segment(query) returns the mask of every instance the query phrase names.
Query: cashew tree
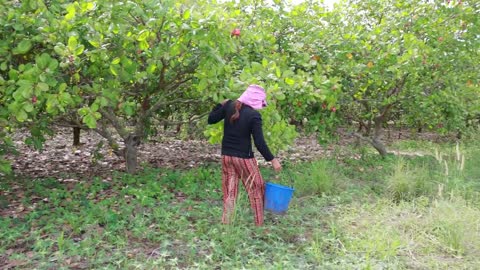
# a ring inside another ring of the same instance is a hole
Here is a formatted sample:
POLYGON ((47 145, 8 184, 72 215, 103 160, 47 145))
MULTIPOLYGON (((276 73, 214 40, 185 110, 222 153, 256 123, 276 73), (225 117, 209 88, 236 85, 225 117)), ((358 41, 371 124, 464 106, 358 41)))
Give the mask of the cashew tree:
MULTIPOLYGON (((92 129, 105 138, 116 154, 125 158, 127 171, 133 173, 137 170, 137 147, 156 127, 165 123, 171 114, 187 114, 189 119, 198 119, 209 110, 213 102, 217 102, 240 91, 249 84, 256 82, 256 74, 248 75, 252 67, 267 66, 261 58, 252 58, 262 41, 269 38, 267 30, 257 31, 252 27, 242 30, 242 35, 231 35, 232 29, 241 22, 236 19, 251 11, 233 3, 216 4, 211 1, 91 1, 8 1, 7 5, 2 5, 2 20, 7 27, 2 32, 1 52, 2 106, 0 111, 4 125, 37 126, 39 136, 48 130, 48 123, 65 120, 74 127, 92 129)), ((279 134, 283 128, 292 128, 285 124, 278 123, 278 113, 273 109, 270 114, 279 134)), ((250 1, 260 9, 260 2, 250 1)))
MULTIPOLYGON (((134 173, 137 167, 137 147, 148 135, 154 123, 162 125, 169 113, 185 111, 193 106, 205 107, 204 102, 217 97, 223 83, 225 61, 223 56, 234 51, 234 47, 228 29, 223 28, 222 15, 219 11, 206 4, 204 9, 201 2, 191 4, 174 1, 145 1, 129 2, 105 1, 98 4, 89 12, 63 18, 68 35, 63 39, 69 41, 73 39, 76 46, 85 46, 86 50, 79 57, 74 56, 71 65, 75 66, 75 75, 80 85, 80 95, 84 97, 84 102, 78 112, 87 126, 93 129, 108 140, 109 144, 118 155, 125 157, 127 171, 134 173)), ((59 45, 56 53, 64 57, 71 57, 68 42, 59 45)), ((71 9, 79 9, 76 2, 71 9)))
MULTIPOLYGON (((62 71, 61 60, 56 58, 53 51, 55 35, 46 32, 51 15, 43 1, 2 1, 0 8, 0 20, 3 26, 0 34, 0 171, 9 172, 10 168, 9 163, 2 159, 2 155, 14 151, 13 144, 9 137, 10 134, 20 127, 28 128, 32 136, 26 142, 40 149, 45 138, 44 134, 50 131, 48 126, 52 118, 59 114, 67 111, 70 106, 82 100, 80 98, 72 96, 71 92, 67 90, 70 78, 69 74, 62 71)), ((49 6, 52 10, 59 9, 61 5, 57 3, 49 6)), ((72 54, 81 53, 80 48, 72 54)))
POLYGON ((424 126, 435 129, 443 122, 450 131, 464 126, 466 115, 473 114, 479 103, 478 94, 478 80, 479 50, 479 4, 474 1, 376 1, 359 1, 353 0, 345 2, 322 18, 328 26, 319 36, 319 42, 325 44, 319 52, 326 54, 325 60, 331 67, 329 74, 340 77, 343 87, 343 95, 340 104, 346 108, 343 118, 350 118, 360 123, 362 132, 353 132, 354 135, 369 142, 383 157, 388 153, 382 139, 384 125, 396 115, 411 127, 424 126))
MULTIPOLYGON (((242 30, 241 36, 235 39, 237 53, 228 65, 238 76, 232 76, 228 82, 231 89, 237 89, 226 93, 227 98, 237 98, 248 82, 262 85, 267 91, 267 97, 269 105, 262 113, 267 131, 266 139, 275 151, 287 148, 293 141, 297 133, 295 126, 307 126, 309 130, 320 133, 325 137, 328 129, 324 128, 322 116, 328 115, 327 123, 335 122, 335 113, 322 107, 335 108, 341 89, 337 78, 327 78, 324 68, 317 66, 317 60, 313 54, 310 36, 308 32, 309 28, 317 24, 316 20, 321 12, 325 11, 324 7, 316 3, 307 3, 296 6, 290 5, 284 1, 238 1, 238 3, 229 3, 226 8, 235 27, 242 30), (316 112, 311 108, 320 108, 316 112), (241 87, 236 87, 237 82, 241 87)), ((211 141, 218 142, 221 137, 221 125, 207 128, 206 133, 211 141)))

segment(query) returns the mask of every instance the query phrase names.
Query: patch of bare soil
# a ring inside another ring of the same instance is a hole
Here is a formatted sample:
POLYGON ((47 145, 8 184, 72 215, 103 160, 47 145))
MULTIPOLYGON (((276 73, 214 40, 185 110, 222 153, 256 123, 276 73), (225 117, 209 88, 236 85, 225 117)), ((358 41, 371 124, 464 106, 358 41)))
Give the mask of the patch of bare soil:
MULTIPOLYGON (((109 179, 113 171, 125 171, 125 164, 123 158, 114 155, 104 139, 93 131, 82 131, 81 138, 81 146, 72 146, 73 136, 72 130, 67 128, 57 128, 54 136, 46 141, 43 150, 38 151, 23 143, 28 136, 27 132, 19 132, 14 135, 14 142, 19 154, 6 157, 12 162, 15 175, 22 177, 42 178, 53 177, 61 181, 73 181, 77 178, 90 178, 94 176, 99 176, 109 179)), ((202 140, 180 140, 170 136, 155 138, 139 145, 139 163, 155 167, 179 169, 186 169, 220 161, 220 146, 211 144, 202 140)), ((352 145, 356 144, 356 139, 343 130, 339 130, 340 137, 337 142, 326 145, 320 145, 315 137, 299 137, 289 149, 278 154, 280 159, 294 161, 307 161, 332 155, 333 151, 347 145, 352 145)), ((392 130, 386 132, 384 139, 387 145, 400 139, 411 139, 413 135, 404 130, 392 130)), ((421 139, 437 141, 442 138, 432 133, 423 133, 421 139)), ((256 156, 261 166, 267 165, 257 151, 256 156)), ((411 153, 392 152, 396 154, 411 155, 411 153)))
MULTIPOLYGON (((15 175, 19 177, 44 178, 52 177, 65 182, 76 181, 77 178, 90 178, 94 176, 100 176, 109 179, 113 171, 125 171, 125 163, 123 158, 116 156, 108 146, 106 140, 93 131, 81 132, 81 146, 72 146, 73 136, 71 129, 57 129, 54 136, 45 141, 43 150, 38 151, 23 143, 28 136, 26 132, 19 132, 13 136, 18 155, 6 156, 12 163, 15 175)), ((171 137, 158 137, 141 144, 138 149, 138 159, 140 164, 147 164, 153 167, 180 169, 187 169, 213 163, 219 163, 221 158, 220 151, 220 145, 213 145, 203 140, 181 140, 171 137)), ((303 137, 296 140, 292 147, 286 152, 278 153, 279 158, 295 161, 306 161, 330 154, 334 146, 320 146, 314 137, 303 137)), ((255 152, 261 166, 267 165, 258 152, 255 152)))

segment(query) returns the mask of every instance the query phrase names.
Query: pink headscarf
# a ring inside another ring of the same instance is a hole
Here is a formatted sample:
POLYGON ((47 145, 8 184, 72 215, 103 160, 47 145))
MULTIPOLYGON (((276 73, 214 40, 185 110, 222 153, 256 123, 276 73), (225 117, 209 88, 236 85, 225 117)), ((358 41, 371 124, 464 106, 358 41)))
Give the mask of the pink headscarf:
POLYGON ((265 90, 261 86, 252 84, 252 86, 251 84, 237 100, 257 110, 261 109, 267 106, 266 99, 266 94, 265 90))

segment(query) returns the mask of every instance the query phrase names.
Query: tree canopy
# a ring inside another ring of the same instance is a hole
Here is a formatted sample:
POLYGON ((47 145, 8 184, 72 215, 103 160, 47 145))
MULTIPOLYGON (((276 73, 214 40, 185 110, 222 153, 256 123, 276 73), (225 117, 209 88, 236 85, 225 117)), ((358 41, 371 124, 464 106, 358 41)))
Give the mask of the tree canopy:
MULTIPOLYGON (((380 137, 386 121, 395 120, 411 127, 426 127, 440 132, 461 131, 478 123, 480 111, 479 91, 480 7, 478 1, 361 1, 353 0, 340 2, 332 10, 314 1, 309 1, 293 6, 284 1, 243 0, 239 1, 162 1, 154 0, 132 1, 50 1, 34 0, 18 2, 1 0, 0 21, 4 27, 0 32, 0 155, 12 150, 8 135, 20 127, 27 127, 33 136, 26 141, 40 148, 51 123, 67 122, 74 126, 94 130, 103 136, 117 154, 126 158, 128 171, 134 172, 136 168, 136 146, 161 126, 181 114, 180 119, 200 119, 215 103, 227 98, 234 99, 251 83, 261 84, 267 89, 270 106, 263 112, 264 124, 268 129, 267 140, 275 150, 286 147, 296 136, 295 125, 305 131, 315 132, 322 140, 331 136, 338 125, 354 121, 360 123, 361 131, 353 134, 370 142, 383 155, 387 154, 380 137)), ((218 142, 221 136, 221 125, 204 128, 204 134, 213 142, 218 142)), ((8 163, 0 160, 0 169, 8 171, 8 163)))

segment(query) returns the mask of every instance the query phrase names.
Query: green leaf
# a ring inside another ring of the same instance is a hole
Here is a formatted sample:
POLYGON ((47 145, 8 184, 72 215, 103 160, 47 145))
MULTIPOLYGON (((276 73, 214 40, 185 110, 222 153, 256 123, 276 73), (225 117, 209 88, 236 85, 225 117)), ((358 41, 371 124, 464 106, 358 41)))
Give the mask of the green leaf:
POLYGON ((67 105, 73 102, 72 96, 69 93, 65 92, 59 95, 59 100, 62 104, 67 105))
POLYGON ((118 74, 114 66, 115 65, 110 65, 110 71, 114 76, 118 76, 118 74))
POLYGON ((54 47, 54 51, 59 55, 62 56, 66 55, 65 50, 65 48, 63 44, 59 44, 54 47))
POLYGON ((75 51, 75 55, 79 55, 83 53, 85 47, 83 46, 85 45, 80 45, 80 47, 79 45, 75 51))
POLYGON ((144 40, 139 43, 139 48, 142 50, 147 50, 149 49, 149 45, 147 41, 144 40))
POLYGON ((20 92, 23 98, 27 99, 31 97, 33 93, 33 89, 32 84, 26 84, 19 87, 17 92, 20 92))
POLYGON ((40 90, 45 92, 49 90, 49 85, 45 83, 41 82, 40 81, 37 85, 37 88, 40 90))
POLYGON ((89 42, 93 47, 98 48, 100 47, 100 43, 96 41, 92 40, 89 40, 89 42))
MULTIPOLYGON (((14 100, 17 100, 15 101, 26 99, 24 98, 23 97, 23 91, 19 89, 17 91, 13 92, 12 97, 13 95, 14 100)), ((12 103, 9 105, 13 104, 15 103, 12 103)))
POLYGON ((7 62, 2 62, 2 64, 0 66, 0 70, 5 71, 7 70, 8 66, 7 67, 7 62))
MULTIPOLYGON (((16 102, 13 102, 8 105, 8 109, 10 113, 13 113, 19 110, 20 108, 21 110, 21 106, 20 103, 16 102)), ((17 99, 16 97, 15 99, 17 99)))
POLYGON ((51 114, 56 113, 58 104, 58 100, 56 96, 57 95, 49 95, 47 99, 46 106, 46 111, 51 114))
POLYGON ((22 122, 24 122, 28 117, 27 113, 22 109, 21 109, 17 111, 15 116, 17 120, 17 121, 22 122))
POLYGON ((280 92, 275 95, 278 101, 279 99, 280 101, 285 99, 286 98, 285 94, 284 94, 280 92))
POLYGON ((262 65, 264 68, 268 67, 268 63, 269 64, 267 59, 263 58, 265 59, 262 59, 262 65))
POLYGON ((202 78, 199 83, 197 87, 198 92, 199 91, 202 91, 206 89, 208 85, 208 80, 206 78, 202 78))
POLYGON ((142 30, 144 31, 141 31, 137 39, 139 41, 145 41, 148 37, 150 34, 151 33, 147 30, 142 30))
POLYGON ((42 70, 46 69, 47 68, 49 63, 51 59, 50 55, 46 54, 48 53, 44 53, 41 55, 36 57, 36 63, 38 68, 42 70))
POLYGON ((11 165, 9 161, 2 158, 0 158, 0 172, 7 174, 11 173, 12 171, 11 165))
POLYGON ((95 5, 93 3, 89 2, 87 3, 82 3, 82 12, 85 12, 91 10, 95 8, 95 5))
POLYGON ((291 78, 285 78, 285 82, 289 85, 294 85, 295 84, 295 80, 291 78))
POLYGON ((99 111, 97 110, 101 107, 100 106, 98 102, 94 102, 90 107, 92 112, 94 112, 99 111))
POLYGON ((55 71, 58 66, 59 65, 57 60, 55 59, 51 59, 50 63, 49 61, 48 69, 51 71, 55 71))
POLYGON ((79 115, 83 116, 87 115, 90 111, 91 110, 87 107, 82 107, 84 108, 80 108, 78 111, 79 115))
POLYGON ((23 107, 23 109, 27 112, 31 112, 35 109, 34 108, 33 104, 32 104, 28 102, 29 103, 26 103, 23 107))
POLYGON ((38 78, 39 78, 40 82, 46 82, 47 80, 47 78, 43 72, 42 74, 40 74, 38 78))
POLYGON ((157 68, 158 67, 154 64, 152 64, 147 68, 147 72, 151 74, 153 74, 157 68))
POLYGON ((10 69, 8 73, 9 79, 14 80, 14 81, 18 80, 18 74, 19 74, 17 70, 13 69, 10 69))
POLYGON ((252 71, 255 72, 261 71, 263 68, 261 64, 257 62, 253 62, 251 63, 252 69, 252 71))
POLYGON ((190 10, 186 10, 183 15, 183 19, 186 20, 188 20, 189 19, 191 15, 191 11, 190 10))
POLYGON ((276 67, 275 71, 276 73, 277 78, 281 78, 281 71, 279 67, 276 67))
POLYGON ((75 52, 76 49, 78 44, 77 38, 74 36, 70 36, 68 42, 68 47, 71 52, 75 52))
POLYGON ((252 78, 251 74, 247 71, 244 70, 240 75, 240 80, 246 82, 250 81, 252 78))
POLYGON ((107 106, 108 104, 108 100, 104 97, 100 97, 99 100, 100 106, 103 107, 107 106))
POLYGON ((67 14, 65 15, 65 19, 69 21, 70 20, 71 20, 75 17, 76 13, 75 7, 74 4, 69 4, 71 5, 67 6, 66 11, 67 9, 67 14))
POLYGON ((22 40, 17 46, 17 47, 12 50, 12 51, 14 55, 25 54, 29 51, 32 47, 33 46, 31 41, 29 40, 22 40))
POLYGON ((93 114, 88 114, 84 116, 82 120, 84 124, 85 123, 89 128, 92 128, 90 129, 96 128, 96 120, 93 114))
POLYGON ((112 65, 116 65, 119 64, 121 59, 118 57, 114 59, 113 59, 111 63, 112 65))
POLYGON ((61 85, 60 83, 58 90, 60 93, 66 90, 67 86, 67 84, 66 83, 62 83, 61 85))
POLYGON ((135 111, 135 108, 132 106, 128 104, 125 104, 124 108, 123 106, 124 111, 127 116, 131 116, 134 115, 135 111))

